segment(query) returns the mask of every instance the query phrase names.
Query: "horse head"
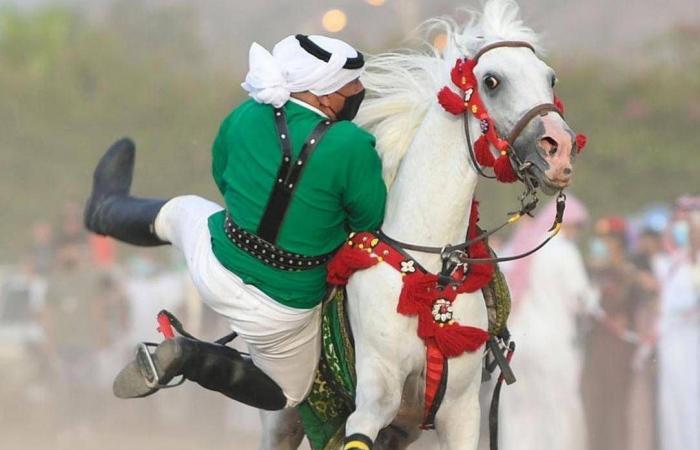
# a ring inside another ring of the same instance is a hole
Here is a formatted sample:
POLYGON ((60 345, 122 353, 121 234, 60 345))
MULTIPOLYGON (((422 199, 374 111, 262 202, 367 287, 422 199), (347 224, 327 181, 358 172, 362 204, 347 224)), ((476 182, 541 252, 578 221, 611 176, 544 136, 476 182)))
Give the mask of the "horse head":
POLYGON ((476 88, 498 136, 504 141, 496 150, 508 153, 510 165, 522 181, 528 182, 550 195, 568 186, 573 176, 573 163, 581 143, 563 116, 563 104, 555 97, 554 90, 557 79, 554 70, 537 56, 532 45, 526 42, 496 41, 485 45, 475 55, 476 63, 473 67, 473 75, 477 84, 476 88))

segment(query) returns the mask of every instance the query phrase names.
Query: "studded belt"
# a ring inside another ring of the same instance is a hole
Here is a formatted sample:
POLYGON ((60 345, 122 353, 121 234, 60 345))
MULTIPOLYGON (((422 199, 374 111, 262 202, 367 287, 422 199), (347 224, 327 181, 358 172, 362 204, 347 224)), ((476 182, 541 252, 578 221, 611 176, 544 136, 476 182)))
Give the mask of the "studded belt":
POLYGON ((287 271, 300 271, 312 269, 326 264, 332 256, 334 252, 318 256, 307 256, 283 250, 256 235, 245 230, 235 223, 227 211, 225 218, 224 225, 224 231, 229 240, 242 250, 272 267, 287 271))

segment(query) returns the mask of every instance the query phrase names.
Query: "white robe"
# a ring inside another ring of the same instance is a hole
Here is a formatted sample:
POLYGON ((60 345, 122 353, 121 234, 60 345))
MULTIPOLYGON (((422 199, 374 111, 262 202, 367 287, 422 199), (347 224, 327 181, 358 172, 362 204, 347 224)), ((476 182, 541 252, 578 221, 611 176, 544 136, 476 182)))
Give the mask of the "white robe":
POLYGON ((660 270, 662 284, 660 334, 658 345, 659 414, 661 450, 700 450, 700 290, 693 282, 693 271, 697 270, 686 257, 672 262, 660 270))
POLYGON ((586 448, 586 428, 580 392, 581 352, 578 342, 576 319, 595 298, 579 252, 574 243, 563 236, 559 236, 532 257, 529 285, 523 298, 516 307, 510 318, 509 325, 517 346, 512 365, 517 379, 516 383, 502 389, 500 443, 503 450, 582 450, 586 448))

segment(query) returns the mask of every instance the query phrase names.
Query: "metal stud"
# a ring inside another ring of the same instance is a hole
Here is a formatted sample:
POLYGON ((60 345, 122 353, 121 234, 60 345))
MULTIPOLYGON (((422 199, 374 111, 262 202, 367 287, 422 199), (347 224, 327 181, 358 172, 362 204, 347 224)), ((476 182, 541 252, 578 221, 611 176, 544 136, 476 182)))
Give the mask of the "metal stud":
POLYGON ((280 136, 282 140, 283 138, 283 140, 286 139, 286 135, 285 134, 281 134, 280 136))
POLYGON ((282 183, 283 181, 282 177, 281 179, 280 177, 278 180, 278 183, 282 183))
POLYGON ((303 164, 303 161, 299 160, 298 162, 297 160, 297 165, 300 166, 303 164))
POLYGON ((315 144, 316 140, 317 139, 311 139, 310 142, 310 144, 315 144))
POLYGON ((290 158, 288 157, 284 157, 284 161, 287 162, 291 161, 290 160, 290 158))
POLYGON ((289 184, 288 187, 288 188, 292 189, 290 188, 293 188, 293 184, 289 184))
POLYGON ((281 112, 279 111, 278 112, 277 110, 276 115, 278 118, 281 114, 281 112))

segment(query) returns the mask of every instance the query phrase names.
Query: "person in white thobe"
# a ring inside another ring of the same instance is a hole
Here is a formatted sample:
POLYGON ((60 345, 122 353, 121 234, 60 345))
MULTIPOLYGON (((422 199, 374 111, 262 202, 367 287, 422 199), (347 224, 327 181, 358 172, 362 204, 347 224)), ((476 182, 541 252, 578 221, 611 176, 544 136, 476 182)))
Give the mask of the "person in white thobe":
MULTIPOLYGON (((586 450, 586 430, 580 391, 581 352, 578 344, 577 320, 595 299, 580 253, 573 240, 578 227, 586 221, 587 215, 584 206, 570 197, 567 203, 567 216, 562 233, 534 255, 528 263, 503 267, 509 279, 521 277, 522 281, 513 283, 514 309, 509 321, 509 326, 518 348, 511 363, 518 382, 503 389, 501 403, 501 449, 506 450, 586 450)), ((553 207, 543 210, 521 235, 543 239, 553 216, 553 207)), ((520 251, 516 242, 510 244, 511 249, 504 254, 520 251)))

